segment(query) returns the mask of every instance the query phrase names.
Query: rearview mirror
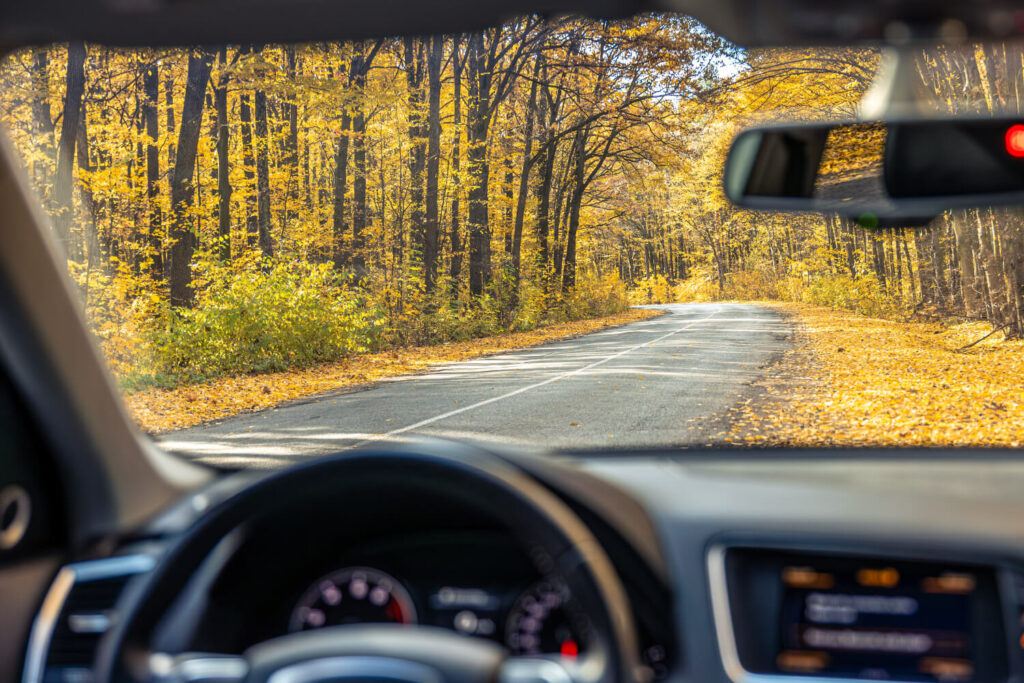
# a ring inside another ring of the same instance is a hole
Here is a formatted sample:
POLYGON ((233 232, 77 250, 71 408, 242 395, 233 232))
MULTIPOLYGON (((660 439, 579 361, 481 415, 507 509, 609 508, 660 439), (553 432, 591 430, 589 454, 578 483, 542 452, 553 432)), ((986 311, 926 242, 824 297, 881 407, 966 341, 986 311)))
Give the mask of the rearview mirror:
POLYGON ((724 178, 726 196, 740 207, 765 210, 830 212, 846 215, 872 227, 881 224, 915 225, 924 223, 948 209, 1024 203, 1024 119, 990 119, 833 123, 749 129, 735 138, 726 163, 724 178))

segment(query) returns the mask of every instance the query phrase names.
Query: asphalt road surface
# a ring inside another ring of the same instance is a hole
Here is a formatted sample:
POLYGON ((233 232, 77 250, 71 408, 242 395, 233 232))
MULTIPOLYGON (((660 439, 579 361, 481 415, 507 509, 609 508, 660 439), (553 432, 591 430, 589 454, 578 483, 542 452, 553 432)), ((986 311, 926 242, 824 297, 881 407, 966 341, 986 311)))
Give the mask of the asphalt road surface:
POLYGON ((758 306, 738 304, 665 304, 666 315, 555 343, 443 366, 425 374, 397 377, 354 391, 333 393, 164 435, 160 440, 167 449, 189 456, 243 466, 267 466, 356 446, 433 437, 499 442, 554 449, 596 449, 707 444, 724 428, 727 410, 751 392, 749 384, 790 345, 790 326, 775 312, 758 306))

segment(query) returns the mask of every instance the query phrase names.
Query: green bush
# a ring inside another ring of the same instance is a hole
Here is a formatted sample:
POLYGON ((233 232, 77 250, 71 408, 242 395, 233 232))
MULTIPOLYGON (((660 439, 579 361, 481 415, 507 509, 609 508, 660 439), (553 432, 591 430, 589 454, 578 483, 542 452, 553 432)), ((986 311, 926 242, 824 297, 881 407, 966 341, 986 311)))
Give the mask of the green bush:
POLYGON ((261 268, 253 262, 239 267, 207 266, 197 279, 197 302, 192 309, 164 307, 154 324, 146 332, 154 355, 157 373, 191 381, 232 374, 266 372, 305 367, 373 349, 377 344, 381 321, 375 309, 366 305, 363 296, 354 290, 326 264, 314 265, 300 261, 278 261, 261 268))
MULTIPOLYGON (((452 300, 450 282, 442 278, 433 294, 428 296, 407 287, 404 307, 391 306, 383 341, 389 346, 426 345, 465 340, 508 332, 529 331, 542 325, 614 314, 624 310, 630 305, 625 288, 616 275, 596 278, 583 272, 575 291, 560 297, 555 293, 545 293, 542 287, 523 279, 516 297, 514 283, 509 274, 498 269, 492 283, 484 294, 472 300, 464 291, 458 299, 452 300)), ((389 298, 388 289, 377 288, 374 297, 389 298)))
POLYGON ((512 330, 518 332, 531 330, 543 325, 551 320, 551 312, 547 303, 547 298, 542 286, 533 279, 522 281, 520 294, 519 305, 515 312, 515 316, 512 326, 512 330))
POLYGON ((158 284, 140 278, 126 269, 115 278, 100 272, 74 273, 83 293, 90 293, 89 319, 123 387, 131 391, 154 386, 167 387, 225 376, 300 369, 377 349, 460 341, 512 331, 527 331, 548 324, 612 314, 625 310, 629 304, 626 288, 616 275, 599 278, 583 271, 573 293, 546 292, 531 280, 524 278, 517 296, 512 279, 500 270, 486 293, 474 299, 463 289, 455 290, 444 276, 431 294, 424 293, 415 274, 388 281, 379 275, 357 284, 334 270, 330 264, 311 264, 300 259, 262 260, 255 254, 228 265, 205 253, 193 262, 196 299, 192 308, 172 308, 158 284), (127 284, 114 288, 112 282, 127 284))
POLYGON ((496 302, 492 297, 485 295, 474 305, 467 302, 441 303, 434 307, 431 312, 419 314, 408 323, 416 331, 412 338, 417 344, 425 345, 442 343, 452 341, 464 341, 474 338, 495 334, 503 330, 498 318, 496 302))

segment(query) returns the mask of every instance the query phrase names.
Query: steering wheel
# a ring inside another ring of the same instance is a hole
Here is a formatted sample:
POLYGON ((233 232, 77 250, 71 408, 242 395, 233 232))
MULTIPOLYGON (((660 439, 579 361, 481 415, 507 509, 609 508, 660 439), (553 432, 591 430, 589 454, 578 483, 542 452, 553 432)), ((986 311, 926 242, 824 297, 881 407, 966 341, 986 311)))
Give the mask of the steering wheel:
POLYGON ((317 459, 267 476, 213 507, 167 551, 151 574, 132 586, 122 602, 122 616, 100 645, 97 663, 98 682, 173 683, 315 683, 331 681, 388 681, 392 683, 616 683, 643 679, 631 610, 622 586, 606 554, 585 525, 559 498, 521 471, 488 451, 458 444, 438 443, 389 450, 359 451, 317 459), (397 482, 484 510, 500 511, 500 519, 524 547, 540 571, 563 579, 579 611, 587 616, 587 646, 577 661, 559 657, 511 657, 499 644, 434 627, 374 624, 335 626, 289 634, 259 643, 239 655, 207 652, 164 653, 153 650, 153 636, 161 619, 176 602, 187 605, 194 586, 190 579, 220 541, 249 520, 282 511, 281 501, 292 497, 345 496, 347 491, 391 491, 397 482))

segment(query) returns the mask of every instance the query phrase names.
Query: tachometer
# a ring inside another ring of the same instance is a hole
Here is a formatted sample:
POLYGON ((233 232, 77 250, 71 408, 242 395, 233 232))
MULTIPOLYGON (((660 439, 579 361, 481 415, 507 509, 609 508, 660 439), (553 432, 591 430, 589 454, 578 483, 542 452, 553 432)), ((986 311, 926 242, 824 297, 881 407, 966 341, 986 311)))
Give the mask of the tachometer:
POLYGON ((519 596, 510 611, 506 626, 506 644, 512 653, 518 655, 535 655, 559 653, 568 657, 576 657, 580 652, 582 645, 565 606, 569 600, 569 588, 557 580, 543 580, 531 586, 519 596))
POLYGON ((415 624, 417 620, 414 604, 408 592, 397 579, 381 571, 367 567, 346 567, 322 577, 315 582, 305 591, 292 612, 288 629, 293 632, 318 628, 326 626, 359 623, 392 623, 415 624))

